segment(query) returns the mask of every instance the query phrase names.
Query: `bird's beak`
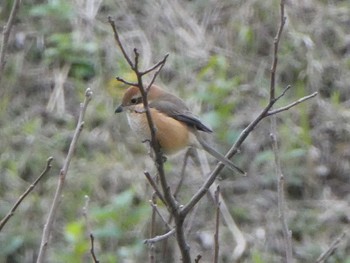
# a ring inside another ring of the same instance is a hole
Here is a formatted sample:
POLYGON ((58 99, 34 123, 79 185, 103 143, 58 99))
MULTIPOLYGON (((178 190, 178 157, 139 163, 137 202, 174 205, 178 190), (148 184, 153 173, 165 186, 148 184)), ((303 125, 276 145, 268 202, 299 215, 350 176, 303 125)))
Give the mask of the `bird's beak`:
POLYGON ((115 109, 115 113, 119 113, 123 112, 123 107, 124 106, 120 105, 115 109))

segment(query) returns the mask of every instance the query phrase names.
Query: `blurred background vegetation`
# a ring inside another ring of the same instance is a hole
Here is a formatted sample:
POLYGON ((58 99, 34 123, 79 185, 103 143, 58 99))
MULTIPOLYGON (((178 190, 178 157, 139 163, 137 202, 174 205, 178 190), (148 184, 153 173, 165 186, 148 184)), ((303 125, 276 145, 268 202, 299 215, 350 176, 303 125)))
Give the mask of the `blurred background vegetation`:
MULTIPOLYGON (((148 202, 152 192, 143 175, 144 169, 154 172, 153 165, 144 148, 129 131, 125 116, 113 115, 125 87, 115 80, 116 75, 132 81, 132 75, 115 44, 112 31, 107 21, 108 14, 113 17, 129 53, 135 46, 141 54, 143 68, 148 67, 169 53, 169 58, 157 82, 185 99, 194 111, 215 130, 214 141, 221 152, 227 151, 239 134, 267 102, 272 44, 279 20, 279 0, 214 1, 204 0, 149 1, 105 0, 29 0, 22 2, 10 39, 5 72, 0 84, 0 219, 4 216, 19 196, 41 172, 49 155, 54 157, 53 168, 21 205, 14 216, 0 234, 0 262, 31 262, 36 259, 43 227, 58 179, 58 174, 70 143, 85 89, 89 86, 95 94, 87 112, 85 126, 67 177, 66 186, 48 252, 48 262, 90 262, 90 244, 82 211, 86 195, 90 196, 89 217, 95 237, 97 255, 101 262, 137 262, 145 259, 147 248, 141 241, 149 237, 150 206, 148 202)), ((286 6, 287 22, 281 42, 278 70, 278 91, 291 84, 292 88, 277 106, 282 106, 315 91, 320 91, 317 98, 278 115, 278 126, 282 167, 285 175, 289 225, 293 233, 293 249, 297 262, 313 262, 340 233, 349 228, 350 216, 350 88, 350 3, 346 0, 289 0, 286 6)), ((269 121, 265 120, 248 138, 234 162, 248 172, 248 177, 232 176, 225 170, 222 190, 233 215, 250 244, 241 262, 282 262, 283 252, 282 234, 277 211, 276 179, 269 137, 269 121)), ((193 254, 202 254, 202 262, 212 262, 212 243, 203 237, 212 234, 214 222, 212 203, 205 198, 199 205, 189 237, 193 254)), ((186 201, 203 182, 195 165, 191 161, 180 199, 186 201)), ((226 228, 221 226, 221 262, 229 262, 233 241, 226 228)), ((327 262, 350 262, 350 242, 348 237, 327 262)), ((182 155, 169 159, 166 165, 169 182, 177 184, 182 155)), ((2 0, 0 7, 0 24, 4 25, 8 18, 13 0, 2 0)), ((175 249, 172 260, 179 263, 179 256, 175 249)))

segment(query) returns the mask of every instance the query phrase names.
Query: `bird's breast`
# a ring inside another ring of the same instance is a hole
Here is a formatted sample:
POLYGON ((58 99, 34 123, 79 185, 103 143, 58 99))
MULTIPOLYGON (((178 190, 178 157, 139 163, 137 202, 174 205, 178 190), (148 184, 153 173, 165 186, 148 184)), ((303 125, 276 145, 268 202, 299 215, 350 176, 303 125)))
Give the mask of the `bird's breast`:
MULTIPOLYGON (((150 111, 152 118, 156 131, 156 138, 161 146, 162 150, 165 154, 170 154, 175 153, 180 150, 188 146, 193 145, 193 142, 196 141, 195 136, 189 129, 187 125, 165 114, 164 114, 153 108, 150 108, 150 111)), ((146 113, 140 108, 135 108, 127 113, 128 121, 131 128, 142 141, 151 140, 151 135, 149 125, 147 120, 146 113)))

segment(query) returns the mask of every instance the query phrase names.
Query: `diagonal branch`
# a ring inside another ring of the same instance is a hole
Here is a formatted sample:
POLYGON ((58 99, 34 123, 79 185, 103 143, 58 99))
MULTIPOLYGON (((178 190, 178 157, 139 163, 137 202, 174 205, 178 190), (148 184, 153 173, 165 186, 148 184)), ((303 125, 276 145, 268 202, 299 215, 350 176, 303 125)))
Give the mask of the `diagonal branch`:
MULTIPOLYGON (((275 95, 275 73, 277 65, 278 59, 277 55, 278 51, 278 47, 280 39, 284 26, 286 19, 284 16, 284 0, 281 0, 281 21, 278 32, 274 40, 274 53, 273 62, 271 68, 270 95, 269 100, 266 106, 260 113, 241 133, 234 144, 225 156, 228 160, 238 153, 240 147, 249 135, 262 120, 268 116, 272 115, 270 111, 276 102, 289 90, 289 86, 285 89, 281 95, 276 98, 275 95)), ((196 205, 207 192, 221 171, 224 167, 224 165, 219 163, 210 174, 207 179, 196 193, 192 197, 190 201, 181 209, 181 214, 185 216, 189 213, 192 208, 196 205)), ((317 95, 315 93, 300 99, 296 102, 289 105, 288 109, 297 105, 302 102, 317 95)), ((279 112, 287 109, 281 108, 279 112)))
POLYGON ((144 174, 146 177, 148 181, 153 188, 153 189, 158 197, 165 205, 167 204, 166 201, 165 201, 163 196, 157 186, 155 182, 149 173, 150 172, 145 171, 144 174))
POLYGON ((149 239, 144 240, 144 243, 147 244, 152 244, 163 240, 166 239, 175 234, 175 229, 173 229, 171 230, 166 233, 162 235, 159 235, 149 239))
POLYGON ((133 86, 137 87, 139 85, 136 83, 127 81, 122 78, 118 77, 116 77, 116 81, 117 79, 118 81, 123 83, 129 86, 133 86))
POLYGON ((315 92, 311 94, 301 98, 296 101, 295 101, 292 103, 283 107, 273 110, 267 112, 267 116, 270 116, 284 111, 288 110, 293 107, 299 104, 316 96, 317 96, 318 92, 315 92))
POLYGON ((149 89, 153 84, 155 80, 159 73, 162 69, 165 64, 166 61, 169 55, 170 54, 166 54, 164 58, 158 63, 153 67, 145 71, 146 72, 150 72, 156 69, 157 69, 154 74, 151 81, 148 86, 146 91, 148 92, 149 89))
MULTIPOLYGON (((166 54, 164 58, 162 59, 164 60, 162 60, 150 68, 140 73, 143 75, 145 75, 153 71, 159 67, 161 67, 161 69, 164 65, 166 60, 169 55, 170 54, 166 54)), ((159 68, 158 73, 160 70, 159 68)))
POLYGON ((110 24, 114 33, 114 37, 123 54, 124 57, 132 69, 134 69, 134 66, 131 60, 127 54, 120 40, 120 38, 117 30, 116 27, 114 20, 113 20, 110 15, 108 18, 108 21, 110 24))
POLYGON ((316 263, 321 263, 326 262, 326 259, 330 257, 338 247, 340 243, 345 237, 347 233, 348 232, 343 232, 342 234, 335 239, 327 250, 322 253, 316 261, 316 263))
POLYGON ((47 174, 51 168, 51 163, 53 159, 53 157, 49 157, 47 161, 47 162, 46 166, 44 170, 40 175, 28 188, 19 198, 11 209, 8 213, 0 222, 0 233, 2 229, 8 221, 14 214, 14 213, 17 208, 26 197, 35 187, 38 183, 43 177, 43 176, 47 174))

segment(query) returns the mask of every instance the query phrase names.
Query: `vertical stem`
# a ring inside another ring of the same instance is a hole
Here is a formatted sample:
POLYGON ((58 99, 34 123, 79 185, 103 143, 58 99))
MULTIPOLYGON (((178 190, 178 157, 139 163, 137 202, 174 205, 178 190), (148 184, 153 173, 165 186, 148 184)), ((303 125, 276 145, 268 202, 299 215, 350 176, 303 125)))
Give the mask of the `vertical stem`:
MULTIPOLYGON (((150 234, 150 238, 153 238, 155 235, 156 216, 156 194, 155 191, 152 195, 152 200, 151 198, 152 206, 152 210, 151 223, 150 234)), ((153 243, 150 244, 149 253, 149 262, 151 263, 155 263, 155 248, 153 243)))
POLYGON ((218 263, 219 255, 219 234, 220 216, 220 188, 218 184, 216 191, 215 192, 215 197, 216 215, 215 229, 214 240, 215 244, 214 259, 214 263, 218 263))
POLYGON ((285 180, 282 172, 278 149, 277 134, 276 121, 276 117, 274 114, 271 119, 271 132, 270 136, 272 140, 272 146, 274 154, 275 164, 275 171, 277 178, 277 184, 278 206, 278 216, 282 225, 282 229, 284 240, 286 263, 290 263, 293 262, 292 244, 291 237, 291 231, 289 230, 286 215, 286 206, 284 188, 284 184, 285 180))
POLYGON ((0 81, 2 76, 2 75, 5 64, 5 56, 9 38, 10 34, 13 24, 15 17, 19 8, 20 2, 20 0, 15 0, 13 4, 9 18, 6 24, 3 29, 1 45, 0 50, 0 81))
POLYGON ((52 202, 49 214, 43 230, 42 238, 37 260, 37 263, 41 263, 45 261, 45 255, 53 225, 61 198, 62 193, 64 186, 65 180, 69 167, 72 158, 76 147, 79 136, 83 128, 84 122, 84 118, 85 114, 88 104, 91 100, 92 96, 92 91, 88 88, 85 93, 85 98, 84 102, 80 106, 80 113, 77 125, 65 160, 62 168, 59 175, 59 179, 54 198, 52 202))

